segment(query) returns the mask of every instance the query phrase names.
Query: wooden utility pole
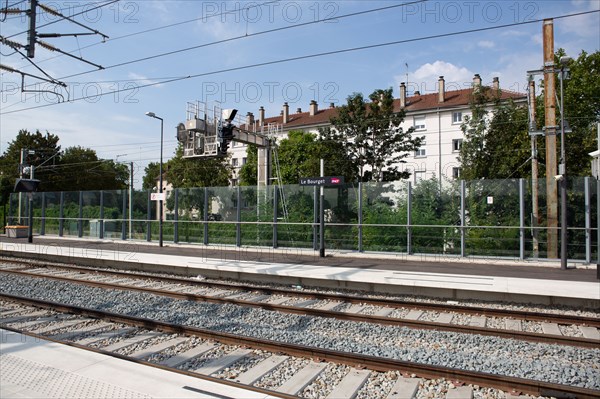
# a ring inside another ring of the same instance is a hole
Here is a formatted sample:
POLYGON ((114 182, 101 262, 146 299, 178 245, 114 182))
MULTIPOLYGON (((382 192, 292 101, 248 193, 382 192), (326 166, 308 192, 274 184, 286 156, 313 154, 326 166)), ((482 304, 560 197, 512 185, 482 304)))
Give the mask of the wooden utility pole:
POLYGON ((543 23, 543 45, 544 67, 544 85, 545 119, 546 155, 546 186, 547 208, 547 226, 548 230, 547 241, 547 258, 558 258, 558 203, 557 182, 555 178, 557 174, 557 162, 556 139, 557 126, 556 125, 556 102, 554 64, 554 52, 553 19, 545 19, 543 23))

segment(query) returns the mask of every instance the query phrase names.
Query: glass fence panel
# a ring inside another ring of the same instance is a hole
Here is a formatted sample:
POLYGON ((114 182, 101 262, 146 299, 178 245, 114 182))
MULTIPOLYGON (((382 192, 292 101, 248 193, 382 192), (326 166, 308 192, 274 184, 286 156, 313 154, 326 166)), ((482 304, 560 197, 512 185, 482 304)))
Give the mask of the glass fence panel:
POLYGON ((248 187, 240 187, 241 207, 240 211, 242 223, 240 227, 241 235, 241 244, 252 246, 273 246, 273 228, 272 224, 274 215, 273 212, 273 187, 262 187, 250 186, 248 187))
POLYGON ((491 256, 503 256, 518 257, 520 252, 520 206, 519 179, 509 179, 507 180, 491 180, 471 181, 466 183, 466 226, 470 227, 466 231, 466 255, 491 256), (486 229, 485 226, 492 226, 486 229))
POLYGON ((460 254, 460 206, 461 202, 459 182, 441 182, 432 179, 416 182, 412 191, 411 204, 412 243, 413 253, 452 254, 460 254))
POLYGON ((406 225, 408 220, 407 214, 408 182, 395 182, 391 183, 362 183, 362 216, 364 226, 362 230, 363 250, 368 251, 405 252, 407 248, 407 229, 406 225))
MULTIPOLYGON (((179 242, 192 243, 202 243, 204 239, 204 224, 202 223, 204 215, 204 188, 184 188, 178 190, 178 222, 179 242)), ((172 213, 174 209, 174 195, 167 198, 167 207, 172 213)))
POLYGON ((312 248, 315 239, 313 224, 315 213, 314 205, 315 201, 315 187, 294 185, 284 185, 278 192, 279 196, 278 201, 278 226, 277 230, 278 246, 292 248, 312 248))
POLYGON ((237 187, 213 187, 208 189, 208 214, 209 228, 209 244, 221 244, 236 245, 236 240, 237 201, 237 187))

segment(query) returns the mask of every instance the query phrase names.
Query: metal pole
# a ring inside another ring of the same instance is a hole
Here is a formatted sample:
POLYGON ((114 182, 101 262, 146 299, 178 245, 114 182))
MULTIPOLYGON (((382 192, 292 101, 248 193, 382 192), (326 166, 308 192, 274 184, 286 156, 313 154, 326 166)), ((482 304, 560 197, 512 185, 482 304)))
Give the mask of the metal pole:
POLYGON ((64 192, 60 192, 60 196, 59 215, 59 236, 62 237, 64 232, 64 192))
POLYGON ((41 197, 42 204, 41 205, 41 220, 40 235, 45 235, 45 229, 46 219, 45 221, 46 213, 46 202, 45 193, 42 192, 41 197))
POLYGON ((278 192, 278 187, 277 185, 273 185, 273 248, 277 248, 278 246, 278 231, 277 227, 278 215, 278 205, 279 207, 278 197, 279 193, 278 192))
POLYGON ((29 220, 28 231, 28 243, 32 243, 33 241, 33 193, 29 191, 28 196, 28 216, 29 220))
POLYGON ((561 63, 560 78, 560 101, 561 123, 561 163, 559 167, 559 174, 563 175, 560 182, 561 190, 561 269, 566 271, 567 267, 567 191, 567 175, 566 166, 564 120, 564 104, 563 87, 565 75, 564 67, 561 63))
POLYGON ((83 237, 83 192, 79 190, 79 198, 78 227, 78 236, 79 238, 83 237))
POLYGON ((122 190, 122 217, 121 234, 121 238, 122 240, 126 240, 127 235, 127 231, 125 221, 127 210, 127 199, 126 190, 122 190))
POLYGON ((100 209, 99 230, 99 238, 102 239, 104 238, 104 192, 102 189, 100 192, 100 209))
POLYGON ((358 195, 358 251, 363 253, 363 186, 362 182, 359 182, 358 185, 359 190, 358 195))
MULTIPOLYGON (((324 210, 324 186, 321 186, 320 189, 320 247, 319 245, 320 253, 320 257, 325 257, 325 233, 324 210)), ((324 161, 322 158, 320 161, 320 173, 321 177, 324 177, 324 161)))
POLYGON ((461 215, 461 225, 460 229, 461 233, 461 257, 466 257, 466 234, 465 230, 466 226, 466 201, 465 197, 466 193, 466 185, 464 180, 461 180, 460 184, 461 204, 460 217, 461 215))
POLYGON ((520 246, 519 259, 524 261, 525 255, 525 181, 521 178, 519 181, 519 202, 520 208, 519 206, 520 212, 519 216, 520 223, 519 234, 520 238, 519 243, 520 241, 520 246))
MULTIPOLYGON (((20 159, 19 170, 19 174, 20 178, 23 178, 23 169, 26 149, 22 148, 21 150, 20 159)), ((18 224, 21 225, 21 220, 22 194, 20 191, 18 194, 18 224)))
POLYGON ((162 197, 163 189, 163 119, 157 117, 161 122, 161 132, 160 159, 159 174, 160 172, 159 181, 159 192, 161 195, 159 202, 159 247, 163 247, 163 201, 162 197))
MULTIPOLYGON (((412 216, 411 218, 412 210, 412 186, 411 182, 408 182, 407 193, 407 254, 411 255, 412 251, 412 231, 411 227, 412 223, 412 216)), ((441 182, 441 177, 440 180, 441 182)))
POLYGON ((203 241, 205 245, 209 245, 209 239, 208 212, 208 189, 206 186, 204 189, 204 210, 203 214, 204 224, 204 236, 203 241))
POLYGON ((237 247, 241 247, 241 241, 242 243, 241 234, 241 188, 238 184, 237 188, 237 192, 236 194, 237 198, 236 215, 236 245, 237 247))
POLYGON ((174 191, 174 235, 173 237, 174 243, 178 243, 179 239, 179 225, 178 221, 179 205, 179 189, 175 188, 174 191))
POLYGON ((592 239, 591 232, 591 202, 590 181, 590 177, 585 177, 584 180, 585 207, 585 226, 586 248, 586 263, 589 264, 591 263, 591 243, 592 239))
POLYGON ((130 165, 130 176, 129 197, 129 239, 132 239, 132 235, 133 203, 133 181, 134 177, 133 175, 134 171, 133 162, 131 162, 130 165))
POLYGON ((147 195, 147 227, 146 238, 149 243, 151 240, 151 211, 152 207, 151 198, 151 194, 150 190, 148 190, 147 195))
POLYGON ((314 186, 313 189, 313 250, 317 251, 318 247, 318 229, 317 225, 319 218, 319 204, 318 187, 314 186))
POLYGON ((531 176, 532 208, 532 231, 533 257, 537 259, 539 256, 539 240, 538 235, 539 217, 538 170, 538 161, 537 136, 534 132, 536 131, 535 113, 536 102, 535 93, 535 82, 532 77, 528 86, 530 125, 529 129, 531 133, 531 157, 532 161, 531 165, 532 171, 531 176))

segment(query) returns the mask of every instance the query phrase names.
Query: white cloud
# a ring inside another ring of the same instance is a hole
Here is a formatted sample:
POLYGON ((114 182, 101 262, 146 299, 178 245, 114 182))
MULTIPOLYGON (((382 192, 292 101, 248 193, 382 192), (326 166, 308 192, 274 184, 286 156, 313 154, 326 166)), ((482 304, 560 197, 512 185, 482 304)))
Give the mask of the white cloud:
POLYGON ((486 40, 482 40, 477 43, 479 47, 486 48, 491 48, 495 47, 495 43, 491 41, 486 40))
MULTIPOLYGON (((432 92, 437 90, 437 82, 440 76, 444 76, 446 83, 447 90, 456 90, 470 86, 474 73, 465 67, 460 67, 448 62, 438 60, 432 63, 427 63, 422 65, 413 73, 409 74, 409 89, 416 90, 423 92, 432 92), (413 87, 418 85, 418 88, 413 87)), ((404 75, 399 75, 395 77, 398 82, 406 80, 404 75)))

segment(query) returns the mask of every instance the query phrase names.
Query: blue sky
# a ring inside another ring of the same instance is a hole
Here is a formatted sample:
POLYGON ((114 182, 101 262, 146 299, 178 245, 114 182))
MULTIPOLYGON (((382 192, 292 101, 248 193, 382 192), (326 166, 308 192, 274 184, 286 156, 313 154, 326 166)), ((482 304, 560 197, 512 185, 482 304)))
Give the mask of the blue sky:
MULTIPOLYGON (((171 157, 176 146, 175 126, 185 119, 187 101, 220 102, 224 108, 238 108, 242 116, 264 105, 267 116, 277 115, 287 100, 293 113, 298 107, 306 111, 311 100, 316 100, 320 107, 343 103, 349 94, 359 91, 366 95, 376 89, 392 87, 398 97, 398 85, 408 77, 409 87, 424 92, 436 91, 437 76, 444 75, 448 89, 467 87, 478 72, 486 84, 498 75, 502 88, 524 92, 526 70, 541 68, 542 62, 541 23, 524 24, 491 30, 420 40, 425 37, 522 22, 600 9, 600 0, 570 1, 445 1, 412 2, 401 7, 398 1, 204 1, 182 0, 160 1, 121 1, 95 10, 91 8, 103 2, 59 1, 40 1, 68 15, 84 12, 73 19, 111 37, 104 43, 98 35, 41 39, 107 69, 101 70, 72 58, 60 56, 37 45, 34 63, 46 73, 68 85, 58 89, 65 101, 50 93, 20 93, 20 74, 1 72, 0 147, 1 153, 20 129, 47 131, 58 135, 63 148, 80 145, 95 149, 100 157, 136 163, 136 187, 141 186, 144 165, 160 157, 160 123, 143 114, 150 110, 165 120, 165 159, 171 157), (246 68, 242 67, 329 52, 399 41, 403 43, 246 68), (135 60, 191 47, 195 49, 130 63, 135 60), (173 78, 181 80, 160 84, 173 78)), ((593 52, 600 49, 600 13, 554 20, 555 48, 563 47, 574 58, 583 50, 593 52)), ((82 33, 86 29, 41 12, 38 18, 38 33, 82 33)), ((25 17, 9 16, 0 25, 2 35, 25 45, 27 22, 25 17)), ((28 73, 41 76, 40 71, 5 45, 1 47, 1 64, 28 73)), ((27 88, 55 91, 55 86, 26 77, 27 88)), ((16 8, 27 9, 29 1, 9 0, 16 8)))

